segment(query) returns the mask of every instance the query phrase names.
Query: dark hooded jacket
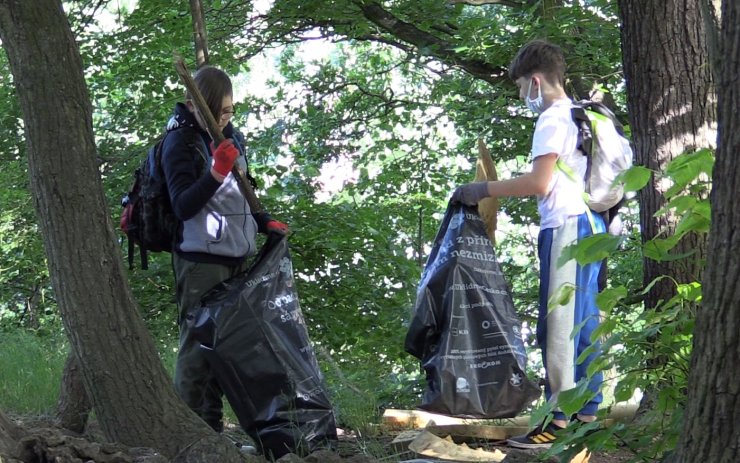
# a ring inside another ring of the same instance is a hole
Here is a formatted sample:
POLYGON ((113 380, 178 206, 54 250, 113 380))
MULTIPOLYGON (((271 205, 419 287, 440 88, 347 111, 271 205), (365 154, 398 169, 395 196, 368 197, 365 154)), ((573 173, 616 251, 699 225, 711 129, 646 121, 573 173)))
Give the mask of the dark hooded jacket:
MULTIPOLYGON (((228 265, 238 265, 248 256, 256 253, 255 237, 258 231, 265 232, 270 216, 265 213, 253 215, 247 202, 239 189, 233 174, 229 173, 222 184, 211 176, 212 155, 210 148, 211 139, 208 133, 200 128, 193 113, 182 103, 178 103, 172 116, 167 125, 167 132, 162 149, 162 164, 174 213, 180 221, 174 250, 185 259, 198 262, 222 263, 228 265)), ((224 137, 232 139, 240 154, 237 160, 243 170, 248 172, 242 135, 229 123, 223 131, 224 137)))

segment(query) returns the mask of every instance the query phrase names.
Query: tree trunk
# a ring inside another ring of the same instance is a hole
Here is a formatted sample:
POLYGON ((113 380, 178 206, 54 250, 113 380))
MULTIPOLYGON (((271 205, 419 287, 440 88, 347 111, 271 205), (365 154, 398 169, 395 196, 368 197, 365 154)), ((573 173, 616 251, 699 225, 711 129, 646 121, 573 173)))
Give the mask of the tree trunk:
POLYGON ((708 462, 727 463, 740 461, 740 375, 737 368, 737 360, 740 355, 740 343, 737 336, 740 331, 740 294, 737 290, 737 283, 740 278, 740 261, 736 258, 740 245, 740 203, 737 199, 737 186, 740 181, 740 165, 737 160, 740 149, 740 86, 737 79, 740 74, 740 4, 735 0, 724 0, 722 15, 722 62, 718 80, 719 137, 713 176, 712 209, 712 222, 709 241, 706 276, 703 287, 703 306, 697 315, 692 356, 687 405, 684 418, 683 435, 678 444, 674 461, 678 463, 708 462))
POLYGON ((57 403, 56 417, 61 427, 80 434, 84 432, 90 412, 92 408, 89 397, 85 388, 81 370, 79 364, 72 351, 67 355, 61 385, 59 399, 57 403))
POLYGON ((208 63, 208 55, 207 36, 205 23, 202 4, 201 0, 190 0, 191 13, 193 25, 194 41, 196 56, 196 61, 197 69, 208 63))
POLYGON ((230 443, 214 434, 176 395, 166 372, 156 354, 155 346, 140 316, 128 286, 96 163, 96 150, 92 128, 92 109, 84 80, 79 52, 59 0, 0 0, 0 38, 7 53, 23 116, 29 163, 30 181, 53 285, 66 331, 79 361, 84 381, 105 437, 125 445, 153 447, 169 458, 185 459, 190 452, 202 452, 204 447, 222 455, 217 461, 239 461, 238 449, 230 443))
MULTIPOLYGON (((622 40, 624 72, 627 83, 628 107, 637 165, 643 165, 660 174, 671 160, 688 150, 714 146, 716 139, 716 109, 702 7, 694 0, 668 0, 659 2, 639 0, 618 0, 622 22, 622 40)), ((644 284, 648 284, 661 275, 669 275, 679 283, 701 280, 701 260, 705 256, 706 240, 693 234, 685 238, 674 252, 678 254, 695 251, 691 257, 675 261, 661 262, 644 259, 644 284)), ((671 215, 654 217, 655 213, 666 204, 664 194, 670 186, 664 181, 655 178, 639 192, 640 220, 643 243, 661 234, 669 236, 674 233, 678 219, 671 215)), ((675 284, 669 279, 663 279, 654 286, 647 296, 646 306, 652 308, 675 295, 675 284)))

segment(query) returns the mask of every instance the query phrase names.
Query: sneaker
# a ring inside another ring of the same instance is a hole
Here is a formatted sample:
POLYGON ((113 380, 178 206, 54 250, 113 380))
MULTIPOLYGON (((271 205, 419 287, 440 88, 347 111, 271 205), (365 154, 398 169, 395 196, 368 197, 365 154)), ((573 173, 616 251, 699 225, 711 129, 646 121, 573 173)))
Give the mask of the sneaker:
POLYGON ((587 424, 593 421, 590 421, 588 422, 580 419, 577 413, 573 414, 572 414, 569 421, 571 423, 580 424, 578 425, 587 424))
POLYGON ((513 437, 507 440, 508 445, 515 448, 526 449, 548 449, 557 439, 556 433, 564 429, 550 422, 543 430, 541 424, 527 434, 521 436, 513 437))

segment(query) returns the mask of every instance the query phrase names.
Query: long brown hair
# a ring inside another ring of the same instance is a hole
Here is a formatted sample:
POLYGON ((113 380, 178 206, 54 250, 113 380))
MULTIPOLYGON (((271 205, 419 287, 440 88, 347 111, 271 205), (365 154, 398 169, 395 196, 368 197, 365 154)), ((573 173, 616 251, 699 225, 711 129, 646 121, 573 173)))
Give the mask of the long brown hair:
MULTIPOLYGON (((193 79, 196 85, 206 102, 214 118, 218 120, 222 110, 223 99, 227 96, 233 96, 233 90, 231 81, 228 75, 223 71, 212 66, 204 66, 194 74, 193 79)), ((187 100, 191 100, 192 96, 188 90, 185 96, 187 100)))

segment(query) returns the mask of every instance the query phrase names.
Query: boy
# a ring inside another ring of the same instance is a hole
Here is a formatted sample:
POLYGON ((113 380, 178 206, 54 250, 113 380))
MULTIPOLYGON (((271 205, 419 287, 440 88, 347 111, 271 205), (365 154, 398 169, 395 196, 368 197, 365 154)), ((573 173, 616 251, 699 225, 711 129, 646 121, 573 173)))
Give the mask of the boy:
MULTIPOLYGON (((509 180, 470 183, 456 188, 451 201, 473 206, 486 197, 537 195, 538 209, 541 217, 538 250, 540 264, 539 314, 537 328, 537 340, 542 352, 546 375, 545 393, 547 400, 555 403, 560 392, 574 388, 579 380, 586 377, 587 368, 596 355, 592 353, 583 363, 575 364, 579 355, 592 344, 590 339, 599 322, 599 313, 595 300, 600 262, 581 266, 572 260, 559 267, 558 262, 564 247, 592 234, 604 232, 604 222, 598 214, 590 212, 583 199, 584 185, 573 181, 556 166, 563 161, 576 173, 577 178, 584 178, 587 158, 577 149, 577 128, 571 117, 572 102, 564 91, 565 59, 559 47, 543 40, 535 40, 522 47, 510 65, 509 74, 518 86, 520 96, 532 112, 539 114, 532 142, 532 171, 509 180), (574 287, 575 293, 564 306, 547 301, 564 285, 574 287), (582 324, 580 331, 571 339, 573 328, 582 324)), ((568 425, 568 418, 557 408, 551 421, 545 428, 541 425, 525 435, 508 439, 509 445, 519 448, 549 448, 556 437, 554 433, 568 425)), ((589 388, 595 395, 572 419, 583 422, 592 422, 602 398, 599 390, 602 377, 599 372, 590 379, 589 388)))

